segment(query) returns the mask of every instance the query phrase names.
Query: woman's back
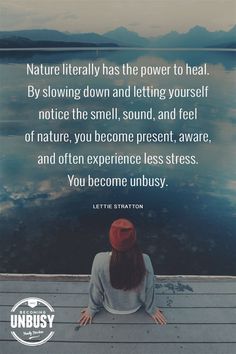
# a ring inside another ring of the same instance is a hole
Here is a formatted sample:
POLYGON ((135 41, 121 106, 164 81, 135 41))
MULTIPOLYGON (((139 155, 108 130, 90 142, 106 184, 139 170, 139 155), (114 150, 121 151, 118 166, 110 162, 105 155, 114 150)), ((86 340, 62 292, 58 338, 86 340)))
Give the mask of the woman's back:
POLYGON ((91 313, 97 312, 98 306, 101 307, 101 302, 108 311, 115 313, 129 313, 137 311, 138 308, 144 305, 147 312, 150 314, 154 311, 155 307, 154 298, 154 276, 151 261, 147 254, 143 254, 143 258, 146 271, 145 275, 139 286, 134 289, 129 290, 117 289, 112 287, 110 279, 110 268, 111 252, 101 252, 96 255, 93 262, 91 279, 89 293, 90 297, 89 306, 91 313))

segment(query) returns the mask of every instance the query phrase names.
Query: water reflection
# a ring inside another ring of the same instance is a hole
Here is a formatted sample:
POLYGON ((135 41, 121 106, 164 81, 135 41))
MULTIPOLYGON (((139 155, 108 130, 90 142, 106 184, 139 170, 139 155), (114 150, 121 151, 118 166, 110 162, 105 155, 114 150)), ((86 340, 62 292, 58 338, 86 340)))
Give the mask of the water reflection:
POLYGON ((0 192, 1 228, 0 272, 89 273, 94 253, 108 248, 107 234, 109 225, 113 219, 121 216, 131 218, 137 225, 141 245, 145 251, 151 254, 156 273, 165 274, 235 274, 236 264, 234 255, 236 222, 236 159, 235 140, 236 136, 235 115, 235 52, 177 52, 163 51, 159 52, 115 51, 50 53, 34 52, 1 53, 0 62, 1 86, 0 90, 1 108, 0 126, 1 142, 0 170, 1 186, 0 192), (206 78, 195 78, 177 77, 173 83, 173 77, 148 77, 144 79, 116 77, 98 78, 71 78, 66 82, 63 78, 25 77, 25 62, 60 64, 68 61, 75 65, 84 65, 89 61, 120 65, 129 61, 134 65, 168 65, 172 63, 198 65, 207 62, 210 76, 206 78), (151 100, 125 98, 118 101, 114 99, 96 99, 78 102, 69 99, 31 100, 26 98, 26 86, 31 83, 40 88, 47 86, 60 87, 67 85, 71 87, 90 85, 96 87, 125 87, 129 85, 152 85, 160 87, 197 87, 208 84, 211 92, 207 100, 151 100), (24 133, 33 129, 37 131, 89 131, 94 128, 101 132, 112 131, 143 132, 172 130, 177 134, 182 131, 207 131, 213 140, 212 144, 155 144, 140 145, 120 144, 80 144, 76 145, 24 144, 24 133), (36 112, 54 107, 69 110, 77 104, 81 110, 106 109, 116 106, 121 110, 154 108, 161 110, 182 107, 187 110, 198 106, 200 118, 193 122, 182 121, 150 122, 138 121, 134 122, 80 121, 70 121, 38 122, 36 112), (77 154, 131 153, 140 155, 144 151, 151 154, 195 154, 199 160, 199 166, 135 166, 95 167, 87 166, 37 166, 35 157, 39 154, 51 154, 55 151, 61 155, 68 151, 77 154), (99 176, 136 176, 143 174, 150 176, 167 176, 169 187, 165 190, 147 188, 83 189, 70 190, 65 179, 67 173, 83 176, 89 174, 99 176), (144 203, 144 210, 93 210, 92 203, 144 203))

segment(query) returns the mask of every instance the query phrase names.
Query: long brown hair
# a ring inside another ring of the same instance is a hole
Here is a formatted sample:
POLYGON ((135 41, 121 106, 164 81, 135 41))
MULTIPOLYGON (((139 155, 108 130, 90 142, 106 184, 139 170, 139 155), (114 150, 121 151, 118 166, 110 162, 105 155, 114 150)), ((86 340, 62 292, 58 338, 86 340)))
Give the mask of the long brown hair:
POLYGON ((142 253, 136 242, 135 245, 130 249, 126 251, 118 251, 112 248, 112 253, 109 266, 110 272, 110 280, 112 287, 118 289, 129 290, 137 288, 141 283, 145 275, 146 271, 142 253))

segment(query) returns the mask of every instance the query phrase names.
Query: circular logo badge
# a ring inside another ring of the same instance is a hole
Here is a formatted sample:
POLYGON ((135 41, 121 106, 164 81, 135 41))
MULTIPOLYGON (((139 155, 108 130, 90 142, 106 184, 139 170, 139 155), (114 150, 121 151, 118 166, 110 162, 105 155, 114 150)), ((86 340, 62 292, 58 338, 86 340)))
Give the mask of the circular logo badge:
POLYGON ((10 321, 11 333, 16 340, 21 343, 25 345, 32 346, 36 346, 41 345, 47 342, 54 334, 53 327, 53 323, 55 315, 53 307, 46 301, 40 298, 33 297, 29 297, 21 300, 15 304, 11 310, 10 321))

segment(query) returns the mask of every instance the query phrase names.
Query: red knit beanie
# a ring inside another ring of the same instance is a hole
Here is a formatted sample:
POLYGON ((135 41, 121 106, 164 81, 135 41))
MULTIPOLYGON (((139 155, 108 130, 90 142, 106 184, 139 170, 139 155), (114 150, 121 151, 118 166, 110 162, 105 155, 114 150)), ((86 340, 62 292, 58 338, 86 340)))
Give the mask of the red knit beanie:
POLYGON ((126 251, 131 248, 135 244, 136 240, 136 233, 134 225, 128 220, 126 219, 116 219, 112 224, 110 228, 109 235, 109 239, 111 244, 113 248, 119 251, 126 251))

